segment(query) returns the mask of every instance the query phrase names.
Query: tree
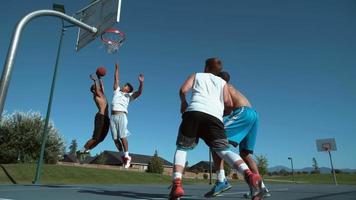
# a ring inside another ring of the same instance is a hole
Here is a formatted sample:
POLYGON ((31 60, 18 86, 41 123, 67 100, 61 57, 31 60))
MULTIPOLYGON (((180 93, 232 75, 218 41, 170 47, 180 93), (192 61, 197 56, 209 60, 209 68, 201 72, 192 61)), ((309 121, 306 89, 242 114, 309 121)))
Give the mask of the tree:
MULTIPOLYGON (((16 112, 7 115, 3 115, 0 124, 0 163, 33 162, 38 161, 41 146, 44 124, 44 120, 38 112, 16 112)), ((44 162, 49 163, 56 163, 61 155, 63 155, 65 148, 64 140, 57 129, 54 127, 53 123, 49 123, 48 130, 48 136, 45 148, 44 162)))
POLYGON ((225 162, 224 163, 224 167, 225 175, 229 176, 231 173, 232 169, 230 165, 225 162))
POLYGON ((158 154, 157 150, 156 150, 153 157, 151 159, 148 164, 148 167, 147 172, 152 173, 162 174, 164 169, 163 165, 163 161, 162 160, 158 155, 158 154))
POLYGON ((256 161, 259 172, 262 175, 264 175, 268 173, 268 160, 266 156, 264 155, 259 155, 261 156, 256 155, 255 158, 256 156, 256 161))
POLYGON ((69 146, 70 152, 68 153, 75 155, 77 151, 78 145, 76 139, 74 139, 71 141, 71 145, 69 146))
POLYGON ((320 174, 320 169, 318 165, 317 161, 315 157, 314 156, 312 160, 312 164, 313 170, 310 172, 313 174, 320 174))

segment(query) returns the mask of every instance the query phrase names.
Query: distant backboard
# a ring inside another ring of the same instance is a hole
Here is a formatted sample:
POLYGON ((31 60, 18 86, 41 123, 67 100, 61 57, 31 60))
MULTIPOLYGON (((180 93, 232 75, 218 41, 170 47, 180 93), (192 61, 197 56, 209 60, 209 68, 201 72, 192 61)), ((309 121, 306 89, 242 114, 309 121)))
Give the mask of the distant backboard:
POLYGON ((337 150, 336 143, 335 139, 333 138, 330 138, 326 139, 320 139, 316 140, 316 143, 317 149, 319 152, 326 151, 335 151, 337 150))
POLYGON ((98 31, 94 34, 82 29, 79 29, 78 34, 76 46, 76 51, 78 51, 84 47, 89 43, 94 40, 99 36, 107 29, 112 27, 120 21, 121 0, 96 0, 87 6, 77 12, 76 11, 76 16, 83 22, 89 25, 96 27, 98 31))

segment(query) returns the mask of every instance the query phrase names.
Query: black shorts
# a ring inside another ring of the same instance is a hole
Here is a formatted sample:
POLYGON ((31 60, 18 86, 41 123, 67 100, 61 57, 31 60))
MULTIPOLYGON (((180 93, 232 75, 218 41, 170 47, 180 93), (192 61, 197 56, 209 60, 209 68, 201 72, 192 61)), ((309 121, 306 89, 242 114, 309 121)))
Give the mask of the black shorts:
POLYGON ((109 130, 110 125, 110 121, 109 116, 98 113, 95 116, 94 127, 94 131, 92 137, 94 139, 99 141, 103 141, 107 135, 107 134, 109 130))
POLYGON ((228 148, 229 144, 226 136, 224 130, 224 124, 217 118, 208 114, 202 112, 194 111, 190 111, 183 114, 183 119, 180 126, 177 141, 176 143, 178 148, 183 149, 192 149, 198 144, 199 138, 203 139, 206 144, 211 148, 215 150, 222 150, 228 148))

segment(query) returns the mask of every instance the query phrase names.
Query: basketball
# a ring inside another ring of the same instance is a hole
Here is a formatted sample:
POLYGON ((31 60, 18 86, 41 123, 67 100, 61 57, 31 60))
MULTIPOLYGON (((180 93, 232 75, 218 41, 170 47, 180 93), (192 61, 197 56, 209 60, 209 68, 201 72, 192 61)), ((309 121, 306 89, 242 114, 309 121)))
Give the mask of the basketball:
POLYGON ((106 75, 106 68, 104 67, 98 67, 96 71, 96 73, 98 77, 102 77, 106 75))

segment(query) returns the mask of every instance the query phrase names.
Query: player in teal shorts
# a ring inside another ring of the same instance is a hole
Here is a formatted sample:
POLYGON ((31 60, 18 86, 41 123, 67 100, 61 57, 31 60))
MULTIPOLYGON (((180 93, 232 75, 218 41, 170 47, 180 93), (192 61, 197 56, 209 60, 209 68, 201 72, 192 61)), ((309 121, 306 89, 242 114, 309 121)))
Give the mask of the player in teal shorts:
MULTIPOLYGON (((257 112, 253 109, 250 103, 247 98, 231 85, 232 84, 228 84, 229 88, 230 95, 232 99, 233 103, 233 111, 226 111, 224 118, 225 134, 226 134, 230 144, 235 147, 239 147, 240 155, 249 167, 253 173, 259 174, 258 168, 255 162, 252 157, 255 145, 257 133, 258 123, 258 116, 257 112)), ((220 159, 220 157, 213 153, 213 157, 217 176, 217 180, 211 191, 205 194, 206 197, 214 197, 230 189, 231 187, 225 176, 224 165, 224 161, 220 159)), ((229 83, 230 79, 230 75, 226 72, 222 72, 218 75, 223 79, 228 83, 229 83)), ((266 197, 270 196, 270 193, 262 181, 262 187, 264 191, 266 197)), ((245 197, 249 197, 249 194, 246 194, 245 197)))

